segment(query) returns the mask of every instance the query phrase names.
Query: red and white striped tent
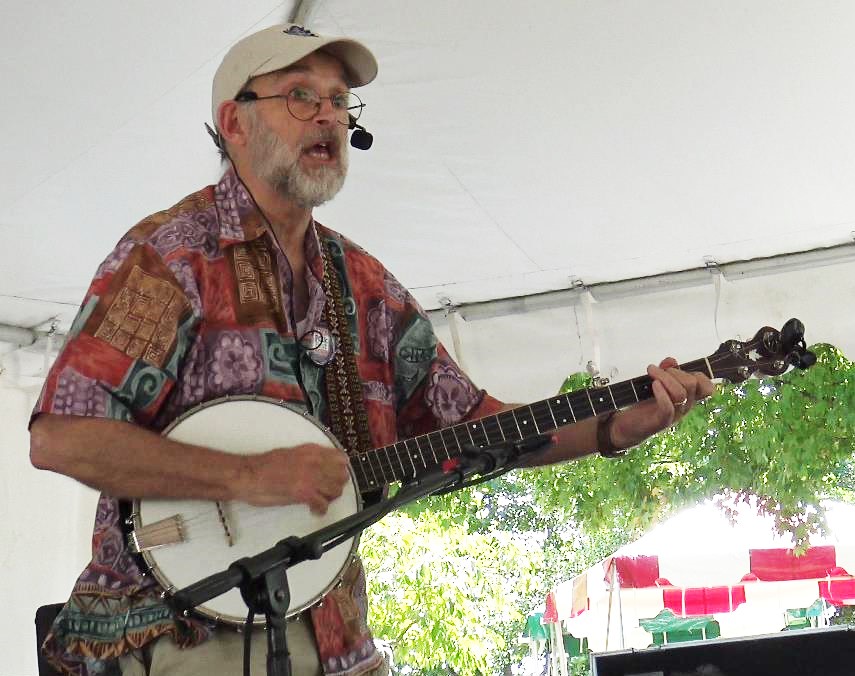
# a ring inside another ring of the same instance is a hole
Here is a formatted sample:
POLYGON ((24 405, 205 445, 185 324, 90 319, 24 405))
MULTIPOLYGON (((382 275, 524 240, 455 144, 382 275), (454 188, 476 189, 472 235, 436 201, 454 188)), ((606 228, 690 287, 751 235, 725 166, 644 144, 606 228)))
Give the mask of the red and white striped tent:
POLYGON ((808 551, 796 557, 791 542, 774 534, 769 520, 744 512, 733 526, 719 509, 709 504, 685 510, 591 568, 558 585, 547 597, 543 623, 563 622, 564 631, 587 640, 592 651, 647 647, 653 642, 650 634, 639 626, 639 620, 652 618, 666 607, 679 617, 713 616, 719 624, 722 637, 758 635, 779 631, 786 626, 787 610, 810 607, 817 599, 831 607, 855 603, 855 539, 846 527, 855 517, 854 506, 835 503, 827 508, 831 535, 813 540, 808 551))

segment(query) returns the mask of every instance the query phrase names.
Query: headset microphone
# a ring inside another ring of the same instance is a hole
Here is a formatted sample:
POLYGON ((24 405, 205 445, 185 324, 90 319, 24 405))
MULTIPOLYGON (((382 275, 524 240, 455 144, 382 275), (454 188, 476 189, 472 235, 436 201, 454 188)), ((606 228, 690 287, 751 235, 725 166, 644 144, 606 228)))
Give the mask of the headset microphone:
POLYGON ((369 149, 372 145, 374 136, 363 127, 357 123, 356 119, 351 114, 350 118, 348 128, 353 130, 350 141, 351 146, 358 149, 365 150, 369 149))

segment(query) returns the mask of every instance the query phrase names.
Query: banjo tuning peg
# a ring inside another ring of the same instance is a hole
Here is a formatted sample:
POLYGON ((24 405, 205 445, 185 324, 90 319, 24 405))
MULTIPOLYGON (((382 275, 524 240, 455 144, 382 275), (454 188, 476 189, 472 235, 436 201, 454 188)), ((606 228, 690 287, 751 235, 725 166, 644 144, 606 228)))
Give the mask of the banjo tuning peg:
POLYGON ((784 325, 781 331, 781 340, 784 350, 788 352, 798 345, 803 343, 805 327, 801 321, 795 318, 791 318, 784 325))
POLYGON ((792 352, 790 356, 790 361, 792 365, 800 369, 806 369, 814 365, 817 359, 815 354, 805 349, 799 349, 792 352))

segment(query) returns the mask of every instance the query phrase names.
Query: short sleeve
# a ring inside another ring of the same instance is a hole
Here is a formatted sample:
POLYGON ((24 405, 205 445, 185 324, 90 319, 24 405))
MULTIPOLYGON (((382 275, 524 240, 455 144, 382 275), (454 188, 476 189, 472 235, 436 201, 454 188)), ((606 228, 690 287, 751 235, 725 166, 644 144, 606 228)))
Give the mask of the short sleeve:
POLYGON ((196 321, 190 301, 170 269, 153 249, 145 244, 123 240, 98 269, 65 342, 46 379, 31 419, 42 413, 98 417, 134 422, 150 428, 175 382, 182 361, 189 349, 196 321))

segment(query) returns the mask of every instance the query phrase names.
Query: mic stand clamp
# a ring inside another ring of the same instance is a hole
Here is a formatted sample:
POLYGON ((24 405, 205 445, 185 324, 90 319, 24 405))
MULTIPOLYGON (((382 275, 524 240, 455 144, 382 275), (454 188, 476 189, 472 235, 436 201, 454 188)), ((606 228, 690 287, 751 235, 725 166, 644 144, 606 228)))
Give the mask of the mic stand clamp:
MULTIPOLYGON (((266 622, 267 650, 267 673, 271 676, 291 676, 290 655, 287 643, 286 626, 287 613, 290 603, 290 590, 284 568, 276 567, 253 579, 244 569, 244 578, 240 585, 241 594, 247 605, 254 614, 264 614, 266 622)), ((231 566, 241 569, 240 562, 236 562, 231 566)))
POLYGON ((516 467, 519 460, 525 455, 539 451, 552 443, 553 437, 548 434, 539 434, 521 440, 507 441, 492 445, 483 447, 467 444, 463 448, 463 456, 475 465, 479 474, 485 475, 500 471, 507 471, 516 467))
POLYGON ((507 441, 487 446, 477 446, 473 444, 463 444, 461 448, 462 452, 461 456, 453 461, 459 466, 467 468, 467 476, 473 473, 479 474, 478 478, 464 481, 462 476, 460 482, 453 485, 441 488, 432 494, 438 496, 495 479, 512 470, 521 467, 523 457, 535 454, 554 442, 553 436, 549 434, 537 434, 522 440, 507 441))
POLYGON ((260 565, 258 559, 251 557, 245 557, 234 562, 229 566, 229 570, 241 574, 239 586, 241 595, 249 610, 254 614, 264 614, 266 622, 267 650, 267 675, 272 676, 291 676, 290 652, 288 648, 286 629, 288 612, 291 598, 286 569, 293 556, 302 551, 306 559, 319 559, 323 552, 310 547, 303 547, 299 538, 292 536, 276 544, 283 564, 272 567, 260 565))

